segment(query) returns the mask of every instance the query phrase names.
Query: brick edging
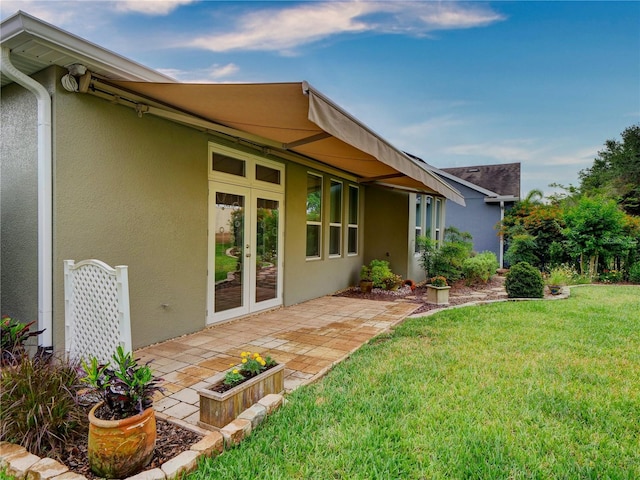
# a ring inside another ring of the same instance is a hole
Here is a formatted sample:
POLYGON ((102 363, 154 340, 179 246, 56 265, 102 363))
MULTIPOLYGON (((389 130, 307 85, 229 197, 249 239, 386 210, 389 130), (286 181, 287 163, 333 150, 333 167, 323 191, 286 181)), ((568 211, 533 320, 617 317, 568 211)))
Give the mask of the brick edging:
MULTIPOLYGON (((231 448, 239 443, 270 414, 282 405, 284 401, 284 396, 276 394, 271 394, 264 397, 251 407, 240 414, 238 418, 219 430, 214 431, 206 430, 156 412, 158 418, 175 423, 183 427, 203 435, 203 438, 175 457, 163 463, 161 467, 143 471, 125 480, 174 480, 196 469, 199 458, 205 456, 210 457, 219 455, 226 449, 231 448)), ((0 469, 6 469, 7 474, 19 480, 26 478, 44 480, 88 480, 85 476, 70 471, 67 466, 53 459, 47 458, 41 458, 29 452, 22 446, 6 442, 0 442, 0 469)))

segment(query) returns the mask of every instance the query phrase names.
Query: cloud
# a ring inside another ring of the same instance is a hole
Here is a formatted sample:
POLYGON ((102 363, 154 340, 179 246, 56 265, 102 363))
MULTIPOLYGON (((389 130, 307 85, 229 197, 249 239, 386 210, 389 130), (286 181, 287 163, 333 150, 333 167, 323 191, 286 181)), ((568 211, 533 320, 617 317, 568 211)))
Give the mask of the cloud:
POLYGON ((241 70, 236 64, 231 63, 224 65, 218 65, 216 64, 206 69, 185 70, 173 69, 157 69, 162 73, 183 82, 192 83, 208 83, 224 81, 224 79, 232 76, 241 70))
POLYGON ((249 12, 236 20, 234 28, 227 32, 201 36, 186 42, 186 46, 196 47, 216 52, 244 50, 278 51, 282 53, 291 53, 302 46, 341 34, 376 33, 388 33, 421 36, 431 31, 479 27, 503 20, 503 16, 490 10, 484 5, 465 5, 452 2, 373 2, 354 0, 343 2, 318 2, 298 4, 279 9, 273 7, 249 12))
POLYGON ((447 154, 490 158, 499 161, 522 162, 531 160, 540 156, 541 150, 532 148, 533 140, 527 139, 509 140, 501 142, 490 142, 471 144, 456 145, 444 148, 443 152, 447 154))
POLYGON ((549 159, 541 163, 544 165, 550 166, 565 165, 576 165, 584 167, 589 166, 597 156, 598 151, 603 147, 599 146, 596 146, 594 147, 588 147, 582 148, 574 152, 549 157, 549 159))
POLYGON ((126 13, 131 12, 141 13, 147 15, 166 15, 183 5, 187 5, 194 2, 196 0, 116 0, 115 5, 117 11, 126 13))

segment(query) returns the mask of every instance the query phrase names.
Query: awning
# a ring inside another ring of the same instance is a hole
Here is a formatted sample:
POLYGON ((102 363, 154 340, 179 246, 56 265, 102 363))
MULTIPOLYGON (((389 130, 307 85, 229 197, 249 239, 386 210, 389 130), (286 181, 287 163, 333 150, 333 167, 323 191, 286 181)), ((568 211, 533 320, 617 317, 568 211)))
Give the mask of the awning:
POLYGON ((464 200, 461 194, 431 171, 429 165, 418 163, 383 139, 306 83, 240 84, 198 84, 110 81, 109 84, 162 104, 173 109, 234 130, 239 137, 246 133, 250 140, 279 150, 293 152, 354 175, 363 184, 370 183, 417 192, 438 194, 464 206, 464 200))

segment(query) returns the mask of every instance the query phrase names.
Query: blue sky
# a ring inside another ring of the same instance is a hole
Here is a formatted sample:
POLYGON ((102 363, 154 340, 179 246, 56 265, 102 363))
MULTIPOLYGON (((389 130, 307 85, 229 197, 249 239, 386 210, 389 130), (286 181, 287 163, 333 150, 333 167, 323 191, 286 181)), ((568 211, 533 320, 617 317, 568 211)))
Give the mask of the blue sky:
POLYGON ((550 183, 578 184, 578 171, 590 165, 607 138, 617 138, 625 128, 640 121, 640 2, 520 1, 485 2, 425 1, 291 1, 279 2, 170 0, 70 1, 1 1, 2 19, 19 9, 145 65, 187 82, 289 82, 306 80, 397 147, 418 156, 439 168, 521 161, 523 194, 535 188, 551 193, 550 183))

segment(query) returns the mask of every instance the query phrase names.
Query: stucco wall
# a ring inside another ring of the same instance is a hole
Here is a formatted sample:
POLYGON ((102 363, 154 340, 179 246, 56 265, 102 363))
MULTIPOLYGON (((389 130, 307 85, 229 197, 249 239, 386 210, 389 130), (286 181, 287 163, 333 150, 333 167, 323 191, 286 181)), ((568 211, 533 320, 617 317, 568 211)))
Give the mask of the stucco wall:
POLYGON ((69 93, 59 88, 55 100, 55 123, 54 240, 54 344, 63 345, 64 324, 63 260, 97 258, 111 265, 129 265, 129 276, 133 346, 138 347, 198 330, 205 326, 207 258, 207 136, 194 130, 150 116, 139 118, 133 110, 86 94, 69 93))
POLYGON ((408 277, 409 241, 409 194, 402 192, 380 188, 368 187, 366 191, 365 234, 365 255, 364 262, 369 263, 372 259, 389 260, 391 270, 404 278, 408 277))
MULTIPOLYGON (((364 230, 364 187, 360 186, 360 215, 359 254, 352 256, 346 255, 346 232, 343 227, 344 248, 345 252, 340 258, 328 258, 329 232, 329 208, 328 210, 329 187, 331 179, 341 179, 295 163, 287 163, 285 203, 286 207, 285 234, 284 299, 285 305, 290 305, 329 294, 357 283, 361 266, 363 262, 364 230), (306 260, 306 200, 307 172, 323 175, 323 189, 325 204, 323 209, 322 250, 322 259, 306 260)), ((347 190, 349 183, 345 181, 343 185, 344 200, 343 205, 344 218, 347 219, 347 190)))
POLYGON ((447 179, 447 182, 460 191, 465 199, 466 207, 461 206, 449 201, 447 207, 447 212, 445 224, 447 227, 453 226, 464 232, 469 232, 473 238, 473 247, 476 252, 490 251, 499 256, 499 239, 495 226, 500 220, 500 203, 494 203, 488 204, 484 202, 485 196, 479 192, 456 182, 447 179))
MULTIPOLYGON (((38 220, 37 171, 37 104, 35 95, 15 83, 3 87, 1 94, 0 123, 0 223, 0 311, 2 315, 8 315, 24 322, 38 320, 38 247, 37 224, 38 220)), ((50 89, 55 80, 52 69, 35 75, 35 79, 50 89)))

